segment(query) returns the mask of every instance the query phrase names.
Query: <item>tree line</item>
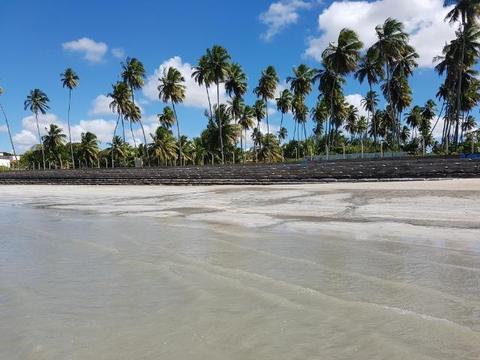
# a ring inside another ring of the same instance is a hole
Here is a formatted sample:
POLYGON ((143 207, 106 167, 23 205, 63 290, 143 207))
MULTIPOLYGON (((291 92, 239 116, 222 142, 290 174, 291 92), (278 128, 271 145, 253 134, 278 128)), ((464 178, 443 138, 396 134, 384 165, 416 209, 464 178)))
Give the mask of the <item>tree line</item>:
POLYGON ((480 100, 480 84, 475 67, 480 55, 480 28, 478 22, 480 7, 477 0, 448 1, 444 5, 454 5, 445 20, 456 26, 456 37, 443 48, 442 54, 435 58, 435 70, 444 80, 435 96, 440 106, 433 100, 414 106, 412 89, 409 82, 416 68, 418 56, 401 21, 390 18, 375 28, 377 38, 374 44, 365 50, 357 34, 349 29, 341 30, 336 41, 329 44, 322 54, 321 68, 313 68, 303 64, 293 68, 292 74, 287 77, 288 88, 278 92, 280 79, 275 68, 271 65, 262 71, 256 87, 252 90, 257 99, 253 104, 247 104, 244 99, 248 91, 247 77, 241 65, 233 60, 226 49, 217 45, 207 49, 195 66, 192 76, 196 83, 205 89, 208 107, 205 111, 207 126, 200 136, 190 139, 182 135, 177 108, 186 98, 185 79, 179 70, 173 67, 165 68, 159 79, 158 97, 166 105, 158 116, 159 126, 153 134, 146 134, 140 108, 135 101, 135 93, 144 86, 146 71, 141 61, 135 58, 128 58, 121 64, 120 81, 112 85, 110 107, 117 117, 112 140, 106 149, 100 150, 95 134, 89 132, 82 134, 80 143, 72 143, 70 124, 70 108, 73 90, 79 86, 79 77, 70 67, 61 74, 61 83, 68 91, 67 137, 58 126, 51 124, 45 136, 41 136, 38 118, 49 110, 49 97, 39 89, 32 90, 25 101, 25 108, 32 112, 36 121, 39 144, 26 153, 25 163, 39 163, 46 169, 48 163, 67 163, 71 166, 131 166, 135 158, 141 158, 147 165, 175 165, 256 161, 274 162, 321 154, 348 152, 378 152, 380 149, 425 154, 427 148, 436 153, 451 153, 470 150, 479 137, 475 119, 472 112, 480 100), (349 75, 367 86, 361 105, 366 115, 360 115, 360 110, 346 101, 344 87, 349 75), (270 132, 269 103, 273 103, 281 115, 280 128, 275 132, 270 132), (286 114, 292 114, 293 134, 289 136, 285 124, 286 114), (312 108, 307 107, 307 99, 312 93, 318 95, 312 108), (142 140, 136 139, 133 126, 139 124, 142 131, 142 140), (433 133, 439 125, 443 124, 440 138, 434 138, 433 133), (220 95, 223 88, 229 99, 223 104, 220 95), (126 134, 130 129, 133 146, 126 141, 126 134), (315 126, 310 130, 306 126, 310 118, 315 126), (249 132, 253 146, 247 147, 249 132))

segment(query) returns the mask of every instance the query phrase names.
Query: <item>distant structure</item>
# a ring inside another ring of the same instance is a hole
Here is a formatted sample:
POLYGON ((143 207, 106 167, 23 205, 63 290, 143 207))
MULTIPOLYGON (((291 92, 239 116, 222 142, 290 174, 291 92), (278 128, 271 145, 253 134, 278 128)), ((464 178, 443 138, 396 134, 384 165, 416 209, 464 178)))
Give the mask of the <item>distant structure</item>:
POLYGON ((20 156, 14 157, 13 154, 5 152, 0 152, 0 166, 6 167, 10 168, 13 161, 21 159, 20 158, 20 156))

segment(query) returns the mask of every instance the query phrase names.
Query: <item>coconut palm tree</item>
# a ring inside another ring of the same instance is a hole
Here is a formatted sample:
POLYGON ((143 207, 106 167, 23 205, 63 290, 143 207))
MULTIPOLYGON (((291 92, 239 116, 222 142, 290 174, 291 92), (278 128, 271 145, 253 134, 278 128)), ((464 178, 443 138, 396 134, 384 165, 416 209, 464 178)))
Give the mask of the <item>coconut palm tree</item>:
MULTIPOLYGON (((275 69, 273 66, 268 66, 262 73, 258 85, 254 90, 255 95, 264 101, 266 118, 267 128, 267 134, 270 134, 269 127, 268 104, 268 100, 274 99, 275 94, 276 90, 279 80, 279 78, 275 69)), ((271 139, 267 135, 266 139, 271 139)))
POLYGON ((379 102, 379 98, 377 93, 374 91, 370 91, 366 94, 365 98, 362 99, 361 104, 362 106, 367 112, 370 116, 369 117, 370 122, 372 122, 373 126, 372 125, 374 141, 375 145, 377 142, 376 124, 373 121, 373 117, 376 112, 377 107, 379 102))
MULTIPOLYGON (((242 115, 241 116, 238 123, 244 131, 245 146, 244 151, 243 161, 245 164, 246 156, 247 134, 247 131, 253 128, 254 127, 256 114, 254 109, 250 106, 246 105, 248 106, 244 106, 242 115)), ((241 147, 243 147, 242 141, 242 137, 241 140, 241 147)))
POLYGON ((163 76, 159 79, 160 83, 158 87, 159 97, 162 101, 166 103, 170 102, 171 103, 175 118, 177 128, 177 132, 179 144, 179 159, 181 165, 183 160, 182 145, 179 123, 177 114, 175 104, 181 103, 185 100, 185 96, 186 88, 184 84, 185 80, 181 73, 175 67, 170 67, 164 70, 163 76))
POLYGON ((157 159, 159 165, 162 164, 167 165, 169 161, 173 161, 176 159, 178 151, 177 141, 175 139, 171 131, 167 128, 161 126, 156 129, 155 134, 150 134, 153 141, 149 146, 154 158, 157 159))
POLYGON ((274 99, 276 100, 277 109, 281 114, 281 120, 280 129, 284 128, 283 127, 284 115, 290 111, 291 111, 292 106, 293 96, 291 92, 287 89, 284 89, 280 94, 278 98, 274 99))
MULTIPOLYGON (((121 75, 122 79, 130 88, 131 93, 132 103, 135 104, 135 91, 140 89, 143 87, 146 73, 144 66, 142 62, 136 58, 128 58, 122 64, 122 71, 121 75)), ((140 112, 140 117, 134 119, 130 118, 130 128, 135 148, 136 144, 135 136, 133 130, 133 123, 137 122, 140 124, 144 140, 145 147, 147 144, 147 140, 140 112)), ((150 162, 148 151, 147 153, 147 161, 150 162)))
POLYGON ((359 116, 358 114, 358 110, 354 105, 350 105, 348 108, 348 114, 346 120, 345 130, 349 133, 350 133, 352 140, 358 132, 358 126, 357 128, 359 116))
POLYGON ((79 147, 79 155, 82 160, 89 164, 93 167, 95 162, 98 160, 99 149, 97 136, 91 132, 81 133, 81 141, 79 147))
MULTIPOLYGON (((9 136, 10 142, 12 147, 13 153, 15 160, 17 159, 16 152, 13 140, 9 123, 7 116, 1 103, 0 101, 0 110, 1 110, 4 117, 7 129, 9 136)), ((0 88, 0 96, 2 96, 4 92, 4 90, 1 86, 0 88)))
POLYGON ((161 126, 167 129, 171 129, 174 126, 175 122, 175 115, 171 107, 167 106, 165 106, 162 113, 157 115, 161 126))
MULTIPOLYGON (((227 110, 232 118, 233 118, 235 124, 237 124, 243 113, 245 105, 244 101, 242 97, 238 95, 233 95, 233 99, 232 97, 228 102, 228 106, 227 110)), ((235 163, 235 150, 233 153, 233 163, 235 163)), ((237 140, 235 140, 235 148, 237 144, 237 140)))
MULTIPOLYGON (((207 61, 208 72, 216 86, 217 92, 217 109, 220 108, 220 84, 225 82, 227 71, 230 65, 230 56, 225 48, 215 45, 211 49, 207 49, 207 53, 206 56, 208 60, 207 61)), ((221 120, 217 119, 219 130, 219 134, 221 157, 222 164, 224 164, 225 159, 222 129, 222 125, 221 120)))
POLYGON ((315 124, 314 133, 317 137, 321 136, 324 130, 324 125, 327 121, 329 116, 329 108, 327 99, 324 97, 320 97, 317 101, 315 105, 311 110, 310 115, 315 124))
POLYGON ((411 110, 407 115, 406 119, 406 123, 411 127, 412 131, 412 137, 415 136, 416 129, 418 129, 422 120, 422 113, 423 109, 419 106, 414 106, 411 110))
MULTIPOLYGON (((329 45, 322 54, 323 63, 327 72, 331 72, 331 75, 333 82, 330 87, 330 93, 327 93, 330 98, 330 126, 333 122, 334 114, 334 105, 335 97, 338 95, 336 91, 338 79, 344 77, 351 73, 355 70, 360 59, 360 51, 363 47, 363 43, 359 39, 357 34, 352 30, 345 28, 341 30, 336 43, 330 43, 329 45)), ((330 142, 327 135, 327 151, 330 142)))
POLYGON ((73 147, 71 132, 70 119, 71 104, 72 90, 79 86, 79 77, 72 68, 68 68, 60 75, 63 88, 68 88, 69 92, 68 105, 67 119, 67 123, 69 138, 70 149, 72 164, 73 168, 75 168, 75 163, 73 147))
MULTIPOLYGON (((120 120, 122 124, 123 143, 126 143, 125 136, 124 118, 128 114, 132 107, 131 96, 131 91, 129 85, 122 81, 120 81, 113 85, 112 86, 112 92, 106 95, 112 99, 109 106, 112 111, 117 113, 117 119, 112 138, 112 150, 111 154, 112 158, 112 166, 114 166, 115 148, 116 144, 120 144, 114 141, 120 120)), ((119 157, 125 160, 125 156, 119 157)))
POLYGON ((42 138, 42 145, 45 150, 52 158, 56 160, 60 160, 60 152, 65 140, 67 136, 63 132, 61 128, 54 124, 50 124, 50 128, 45 128, 46 134, 42 138))
POLYGON ((50 100, 44 92, 37 88, 31 91, 24 103, 24 108, 25 110, 29 109, 35 116, 37 130, 39 142, 41 144, 41 148, 43 165, 43 169, 46 170, 45 150, 43 144, 41 134, 40 135, 39 118, 38 120, 39 113, 45 115, 49 108, 48 104, 50 100))
POLYGON ((232 98, 235 96, 238 97, 243 97, 247 91, 247 77, 242 68, 240 64, 236 63, 230 63, 227 67, 226 71, 225 84, 225 89, 228 95, 232 98))
POLYGON ((209 113, 211 119, 213 115, 211 100, 209 90, 209 88, 214 81, 213 75, 211 69, 208 56, 204 54, 199 60, 197 65, 192 73, 192 77, 199 86, 205 86, 209 107, 209 113))

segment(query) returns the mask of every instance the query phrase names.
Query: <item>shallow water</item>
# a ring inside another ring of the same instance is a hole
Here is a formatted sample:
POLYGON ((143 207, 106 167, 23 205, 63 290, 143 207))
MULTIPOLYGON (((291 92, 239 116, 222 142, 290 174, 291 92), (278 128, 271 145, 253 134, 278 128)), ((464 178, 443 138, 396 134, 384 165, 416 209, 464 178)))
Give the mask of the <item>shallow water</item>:
POLYGON ((466 229, 454 229, 457 239, 445 239, 437 229, 431 228, 414 236, 386 235, 395 230, 394 223, 356 223, 359 233, 354 235, 345 230, 350 225, 329 221, 320 229, 313 223, 297 221, 256 228, 196 221, 188 217, 148 218, 20 206, 1 205, 0 210, 0 359, 302 359, 480 359, 480 242, 466 229))

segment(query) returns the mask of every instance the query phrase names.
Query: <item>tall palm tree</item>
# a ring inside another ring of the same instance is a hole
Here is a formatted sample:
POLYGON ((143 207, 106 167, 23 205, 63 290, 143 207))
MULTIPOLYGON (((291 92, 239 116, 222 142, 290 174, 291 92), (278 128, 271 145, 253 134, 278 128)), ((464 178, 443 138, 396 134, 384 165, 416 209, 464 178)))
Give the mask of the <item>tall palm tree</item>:
MULTIPOLYGON (((13 153, 15 160, 17 159, 16 152, 13 140, 9 123, 6 113, 0 101, 0 110, 1 110, 4 117, 7 129, 9 136, 10 142, 12 147, 13 153)), ((2 96, 4 92, 4 90, 1 86, 0 88, 0 96, 2 96)))
MULTIPOLYGON (((225 48, 221 46, 215 45, 211 49, 207 49, 207 65, 209 73, 213 82, 216 86, 217 92, 217 109, 220 108, 220 84, 225 82, 227 71, 230 65, 230 56, 225 48)), ((219 138, 220 142, 221 158, 222 164, 224 164, 225 159, 222 129, 222 124, 220 120, 221 119, 217 119, 219 130, 219 138)))
POLYGON ((39 118, 38 120, 39 113, 45 115, 49 108, 48 104, 50 100, 44 92, 37 88, 38 89, 31 90, 24 103, 24 108, 25 110, 29 109, 35 116, 38 136, 39 142, 41 144, 41 148, 43 164, 43 169, 46 170, 45 150, 43 144, 41 134, 40 135, 39 118))
MULTIPOLYGON (((268 66, 262 73, 258 85, 254 90, 255 94, 264 101, 265 107, 266 118, 267 128, 267 135, 271 134, 270 133, 269 128, 268 103, 268 100, 274 99, 275 94, 276 90, 279 80, 279 78, 275 69, 273 66, 268 66)), ((267 140, 271 138, 267 136, 266 138, 267 140)))
POLYGON ((209 58, 207 55, 203 55, 199 60, 197 65, 192 73, 192 77, 199 86, 205 86, 209 107, 209 112, 210 118, 213 118, 213 114, 211 100, 209 90, 209 88, 214 81, 211 67, 209 62, 209 58))
POLYGON ((72 90, 79 86, 79 77, 72 68, 68 68, 60 75, 63 88, 68 88, 69 92, 68 104, 67 121, 70 149, 72 164, 73 168, 75 168, 75 163, 73 147, 71 132, 70 119, 71 104, 72 90))
POLYGON ((225 89, 228 95, 232 98, 235 96, 238 97, 243 97, 247 91, 247 77, 242 68, 240 64, 236 63, 232 63, 227 66, 226 72, 225 83, 225 89))
MULTIPOLYGON (((135 91, 140 89, 143 87, 146 74, 144 66, 142 62, 136 58, 128 58, 122 64, 122 71, 121 76, 123 81, 129 85, 131 93, 132 103, 135 104, 135 91)), ((147 140, 142 120, 140 115, 136 121, 130 121, 130 128, 135 148, 136 144, 135 136, 133 130, 133 122, 139 122, 141 127, 145 146, 147 146, 147 140)), ((147 161, 150 162, 149 155, 146 151, 147 157, 147 161)))
POLYGON ((45 128, 47 134, 42 137, 42 144, 46 151, 53 159, 60 160, 60 151, 63 145, 66 138, 66 134, 63 134, 63 130, 58 126, 54 124, 50 124, 50 128, 45 128))
MULTIPOLYGON (((114 160, 117 142, 114 141, 120 120, 122 124, 123 139, 123 143, 126 143, 125 136, 124 119, 132 108, 131 95, 130 87, 124 81, 120 81, 113 85, 112 86, 113 90, 108 95, 112 100, 109 106, 112 111, 117 113, 117 119, 116 124, 114 130, 112 144, 112 166, 114 166, 114 160)), ((125 156, 121 158, 125 160, 125 156)))
POLYGON ((284 128, 283 127, 284 115, 290 111, 291 111, 292 106, 293 96, 291 92, 287 89, 284 89, 276 100, 277 109, 281 114, 281 120, 280 129, 284 128))
MULTIPOLYGON (((244 151, 243 162, 245 163, 247 139, 247 132, 248 130, 253 128, 254 127, 255 115, 256 115, 254 110, 250 105, 249 107, 248 105, 243 107, 243 112, 239 120, 239 124, 244 131, 245 146, 244 151)), ((241 142, 241 148, 243 144, 241 142)), ((242 137, 241 140, 242 142, 242 137)))
POLYGON ((184 84, 185 80, 181 73, 175 67, 170 67, 164 70, 163 76, 159 79, 160 83, 158 87, 159 97, 162 101, 166 103, 170 102, 172 106, 175 118, 177 128, 177 132, 179 144, 179 158, 180 164, 182 164, 183 158, 182 147, 182 143, 178 118, 175 106, 175 104, 181 103, 185 100, 185 96, 186 88, 184 84))
POLYGON ((374 91, 373 90, 368 92, 367 91, 366 97, 362 99, 361 104, 365 110, 366 110, 369 115, 369 121, 371 122, 373 131, 374 142, 376 145, 377 141, 377 133, 376 124, 373 120, 374 115, 375 115, 379 100, 378 94, 374 91))
POLYGON ((405 74, 395 74, 398 76, 394 79, 394 72, 400 60, 405 59, 413 66, 413 61, 417 56, 413 48, 408 45, 409 36, 404 30, 404 25, 396 19, 388 18, 384 23, 376 27, 377 42, 373 44, 369 51, 375 53, 379 60, 385 68, 386 81, 383 87, 384 93, 389 105, 390 116, 394 121, 393 126, 398 138, 399 124, 399 120, 395 112, 396 106, 392 97, 392 88, 397 81, 402 81, 405 86, 405 74))
MULTIPOLYGON (((361 85, 366 80, 369 87, 369 91, 365 98, 364 108, 367 110, 368 116, 368 120, 371 120, 375 113, 378 100, 376 101, 372 98, 373 94, 377 95, 373 90, 373 85, 377 85, 379 81, 383 79, 385 75, 383 66, 380 60, 378 51, 367 51, 360 62, 357 70, 354 75, 361 85)), ((376 145, 376 130, 374 126, 374 141, 376 145)))
MULTIPOLYGON (((337 85, 338 77, 343 77, 349 74, 355 70, 360 59, 360 51, 364 45, 359 39, 357 34, 352 30, 345 28, 341 30, 336 43, 330 43, 329 45, 322 54, 322 57, 325 68, 333 74, 333 84, 330 95, 330 123, 333 123, 334 111, 335 89, 337 85)), ((327 138, 327 149, 329 145, 329 141, 327 138)))

